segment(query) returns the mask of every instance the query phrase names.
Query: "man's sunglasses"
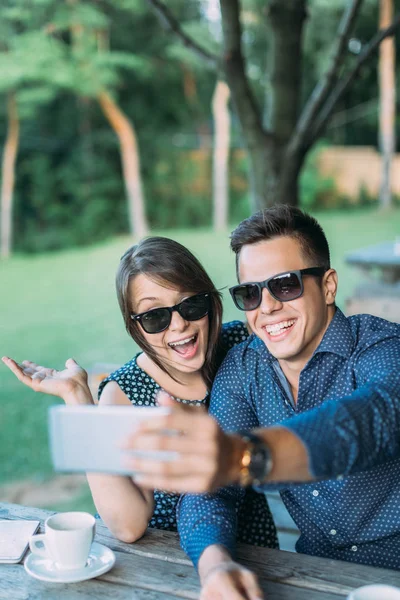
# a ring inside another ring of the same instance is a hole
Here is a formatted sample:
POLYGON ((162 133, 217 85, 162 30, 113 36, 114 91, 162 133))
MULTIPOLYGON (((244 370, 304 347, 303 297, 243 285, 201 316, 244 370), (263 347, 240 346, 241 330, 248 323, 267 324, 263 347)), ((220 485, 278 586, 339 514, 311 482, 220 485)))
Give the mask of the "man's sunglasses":
POLYGON ((272 297, 281 302, 287 302, 299 298, 303 293, 304 289, 302 276, 307 275, 322 276, 327 270, 321 267, 313 267, 289 272, 280 273, 261 282, 252 282, 240 284, 232 287, 229 290, 235 305, 239 309, 245 311, 250 311, 259 307, 262 300, 262 292, 263 288, 267 288, 272 297))
POLYGON ((190 297, 171 307, 163 307, 157 308, 138 314, 131 314, 131 319, 139 322, 146 333, 151 334, 159 333, 167 329, 170 325, 173 311, 177 311, 182 318, 187 321, 194 321, 199 320, 207 315, 210 310, 210 293, 202 293, 190 297))

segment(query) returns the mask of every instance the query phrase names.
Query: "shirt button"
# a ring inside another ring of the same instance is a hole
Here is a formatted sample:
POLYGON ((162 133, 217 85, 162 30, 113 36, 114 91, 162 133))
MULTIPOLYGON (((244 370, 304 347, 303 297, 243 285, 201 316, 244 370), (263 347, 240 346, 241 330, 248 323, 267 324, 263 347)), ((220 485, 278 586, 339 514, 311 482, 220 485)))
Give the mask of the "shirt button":
POLYGON ((330 532, 330 534, 334 536, 335 534, 336 536, 337 532, 335 529, 331 529, 330 532))
POLYGON ((317 497, 319 494, 318 490, 313 490, 312 495, 313 493, 313 496, 317 497))
POLYGON ((358 550, 357 546, 355 545, 354 544, 351 548, 352 551, 355 552, 358 550))
POLYGON ((339 481, 343 480, 344 478, 344 476, 342 475, 338 475, 336 479, 339 481))

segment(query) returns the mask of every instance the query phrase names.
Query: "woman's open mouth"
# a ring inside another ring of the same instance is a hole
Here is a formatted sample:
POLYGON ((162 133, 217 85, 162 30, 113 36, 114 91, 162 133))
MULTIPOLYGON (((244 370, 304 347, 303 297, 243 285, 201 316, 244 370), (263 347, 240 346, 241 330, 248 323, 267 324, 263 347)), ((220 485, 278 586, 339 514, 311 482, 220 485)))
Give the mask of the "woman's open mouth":
POLYGON ((194 357, 197 351, 198 347, 198 334, 193 334, 195 335, 185 337, 180 340, 173 342, 168 343, 169 348, 170 347, 181 356, 186 359, 189 359, 194 357))

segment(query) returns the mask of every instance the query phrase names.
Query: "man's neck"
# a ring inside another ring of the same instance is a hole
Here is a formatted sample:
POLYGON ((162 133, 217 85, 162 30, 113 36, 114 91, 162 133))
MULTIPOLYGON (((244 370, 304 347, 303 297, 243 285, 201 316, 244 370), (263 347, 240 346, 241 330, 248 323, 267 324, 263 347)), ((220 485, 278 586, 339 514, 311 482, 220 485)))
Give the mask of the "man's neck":
POLYGON ((301 372, 313 355, 315 351, 319 346, 332 320, 335 313, 335 307, 330 307, 333 309, 328 311, 328 316, 325 328, 324 329, 318 339, 310 346, 303 350, 301 355, 288 359, 278 359, 279 364, 291 388, 295 403, 297 403, 298 390, 301 372))
POLYGON ((302 370, 306 363, 305 361, 291 362, 287 361, 278 359, 279 364, 290 386, 292 393, 294 401, 297 404, 298 391, 300 376, 302 370))

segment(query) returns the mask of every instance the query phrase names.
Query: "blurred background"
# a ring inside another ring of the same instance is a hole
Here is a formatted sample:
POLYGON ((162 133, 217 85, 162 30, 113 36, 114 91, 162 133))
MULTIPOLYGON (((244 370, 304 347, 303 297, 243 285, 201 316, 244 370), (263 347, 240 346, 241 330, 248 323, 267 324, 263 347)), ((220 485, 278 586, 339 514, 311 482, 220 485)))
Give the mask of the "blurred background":
MULTIPOLYGON (((125 331, 115 297, 114 276, 121 254, 140 237, 149 233, 171 237, 188 246, 201 260, 219 288, 234 284, 234 261, 229 249, 229 234, 236 224, 259 208, 281 202, 295 204, 318 217, 331 245, 332 263, 339 273, 338 305, 346 312, 371 312, 400 322, 400 154, 395 154, 400 125, 396 109, 396 86, 400 78, 395 56, 399 49, 399 2, 389 0, 181 0, 2 0, 0 11, 0 132, 1 164, 0 354, 60 369, 70 355, 92 373, 92 380, 111 365, 122 365, 138 351, 125 331)), ((83 477, 53 474, 47 447, 47 408, 58 400, 28 391, 0 364, 0 499, 61 510, 73 508, 95 511, 83 477)), ((225 319, 241 318, 224 290, 225 319)))

